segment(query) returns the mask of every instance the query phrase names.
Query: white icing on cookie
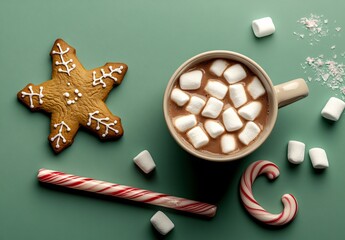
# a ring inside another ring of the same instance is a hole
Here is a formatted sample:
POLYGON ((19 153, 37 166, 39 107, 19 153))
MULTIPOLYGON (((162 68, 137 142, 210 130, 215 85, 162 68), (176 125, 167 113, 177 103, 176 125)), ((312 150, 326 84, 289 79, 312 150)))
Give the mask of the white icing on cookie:
POLYGON ((60 121, 62 122, 58 124, 54 124, 54 128, 60 127, 58 134, 57 134, 49 140, 53 141, 52 142, 56 140, 54 139, 57 139, 56 146, 54 147, 59 148, 60 148, 59 141, 60 143, 60 139, 62 139, 62 142, 65 143, 66 143, 66 139, 65 138, 62 134, 62 131, 65 126, 66 129, 68 133, 71 130, 69 126, 63 121, 60 121))
POLYGON ((88 126, 92 126, 91 125, 92 120, 95 120, 97 123, 96 130, 100 130, 100 125, 106 126, 105 127, 105 131, 102 135, 102 137, 104 137, 108 135, 108 131, 111 130, 115 132, 116 134, 120 132, 116 129, 112 128, 113 125, 114 127, 117 123, 116 119, 113 123, 106 123, 103 121, 109 121, 109 117, 101 118, 94 117, 94 115, 100 114, 99 113, 99 111, 96 111, 92 113, 89 113, 89 118, 87 124, 88 126))
POLYGON ((105 73, 104 69, 101 69, 102 76, 98 78, 96 78, 96 71, 93 71, 93 86, 100 85, 101 83, 104 89, 106 87, 106 83, 102 80, 108 77, 115 81, 116 83, 117 79, 117 78, 111 75, 115 72, 119 74, 123 73, 122 72, 123 66, 121 66, 118 68, 113 69, 113 68, 114 67, 110 66, 108 67, 110 71, 109 73, 105 73))
MULTIPOLYGON (((53 49, 52 54, 58 54, 60 56, 61 62, 56 61, 55 64, 55 65, 60 66, 58 65, 62 65, 67 69, 65 70, 64 70, 60 68, 57 70, 60 72, 67 73, 70 77, 70 72, 74 69, 76 68, 76 64, 72 64, 72 66, 70 67, 67 65, 73 62, 72 58, 67 61, 66 62, 63 55, 69 52, 70 48, 67 48, 67 49, 63 51, 59 43, 56 44, 59 50, 58 52, 54 50, 53 49)), ((70 83, 67 83, 67 85, 70 85, 70 83)))
POLYGON ((39 100, 39 104, 43 104, 43 100, 41 99, 45 96, 42 94, 43 88, 44 87, 40 86, 40 91, 39 93, 35 93, 33 90, 31 85, 28 87, 30 91, 30 93, 22 91, 21 94, 22 94, 22 98, 26 97, 24 96, 29 96, 30 100, 30 108, 34 108, 33 100, 33 96, 37 96, 39 100))

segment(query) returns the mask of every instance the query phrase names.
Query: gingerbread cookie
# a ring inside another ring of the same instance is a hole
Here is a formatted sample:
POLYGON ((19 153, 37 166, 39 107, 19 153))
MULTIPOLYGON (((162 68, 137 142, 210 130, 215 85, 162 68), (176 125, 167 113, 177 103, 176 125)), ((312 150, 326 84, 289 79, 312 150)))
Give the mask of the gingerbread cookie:
POLYGON ((72 144, 80 125, 98 135, 100 139, 112 139, 122 137, 123 131, 120 118, 112 114, 104 102, 112 88, 121 83, 128 68, 126 64, 122 63, 107 63, 102 67, 91 70, 86 70, 79 61, 76 55, 76 50, 61 39, 57 39, 54 44, 51 52, 52 62, 52 79, 37 85, 29 84, 22 90, 18 92, 17 97, 23 103, 32 111, 42 111, 51 115, 50 134, 48 138, 51 145, 57 154, 72 144))

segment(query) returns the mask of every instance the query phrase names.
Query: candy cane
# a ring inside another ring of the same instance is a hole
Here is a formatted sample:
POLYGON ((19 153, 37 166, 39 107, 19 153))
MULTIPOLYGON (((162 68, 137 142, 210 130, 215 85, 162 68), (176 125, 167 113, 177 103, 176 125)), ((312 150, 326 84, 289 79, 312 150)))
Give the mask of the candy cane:
POLYGON ((272 180, 279 176, 279 170, 277 166, 273 163, 269 161, 265 161, 261 160, 253 163, 249 166, 243 174, 241 179, 240 188, 240 195, 243 203, 246 209, 253 217, 262 222, 271 225, 275 225, 277 226, 286 224, 292 221, 296 215, 298 210, 298 205, 296 200, 294 196, 290 194, 285 194, 282 196, 282 200, 284 207, 283 211, 279 214, 272 214, 268 212, 260 206, 253 196, 252 189, 252 185, 255 180, 258 176, 265 173, 267 177, 272 180))
POLYGON ((201 215, 209 217, 213 217, 216 213, 217 207, 214 205, 186 199, 167 195, 137 188, 106 182, 84 177, 77 176, 57 171, 44 169, 40 169, 37 176, 39 181, 70 188, 116 197, 150 204, 174 209, 182 211, 201 215))

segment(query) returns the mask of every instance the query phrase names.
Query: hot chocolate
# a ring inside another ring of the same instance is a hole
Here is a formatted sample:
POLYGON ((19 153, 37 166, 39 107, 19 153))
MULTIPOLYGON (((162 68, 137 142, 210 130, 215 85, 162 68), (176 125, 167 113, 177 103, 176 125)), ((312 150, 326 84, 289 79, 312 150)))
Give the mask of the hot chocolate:
POLYGON ((268 116, 268 99, 266 91, 258 77, 244 65, 238 62, 222 59, 214 59, 202 62, 184 71, 176 82, 170 95, 170 99, 168 105, 168 113, 176 130, 184 141, 191 145, 198 150, 220 155, 236 153, 254 142, 265 127, 268 116))

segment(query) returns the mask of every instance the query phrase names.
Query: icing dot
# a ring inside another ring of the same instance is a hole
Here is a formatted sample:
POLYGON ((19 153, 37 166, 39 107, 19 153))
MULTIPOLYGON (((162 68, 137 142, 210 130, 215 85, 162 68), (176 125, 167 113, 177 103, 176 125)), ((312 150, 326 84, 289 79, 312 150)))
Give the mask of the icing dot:
POLYGON ((75 102, 75 100, 70 101, 74 104, 75 102))
POLYGON ((70 86, 72 84, 68 82, 67 85, 70 86))
POLYGON ((66 92, 63 94, 66 98, 70 96, 68 92, 66 92))
POLYGON ((79 91, 78 89, 74 89, 76 90, 74 91, 76 94, 80 92, 79 91))
POLYGON ((54 138, 49 139, 52 141, 54 141, 54 138))
POLYGON ((107 135, 103 134, 102 133, 102 137, 105 137, 107 135))
POLYGON ((78 97, 82 97, 82 93, 78 93, 78 97))
POLYGON ((78 97, 75 97, 75 101, 79 100, 78 99, 78 97))
POLYGON ((63 143, 66 143, 66 141, 67 140, 63 139, 63 143))
POLYGON ((101 128, 98 126, 97 125, 96 130, 99 130, 101 128))
POLYGON ((70 101, 69 99, 67 102, 68 105, 71 105, 72 103, 71 99, 70 101))

